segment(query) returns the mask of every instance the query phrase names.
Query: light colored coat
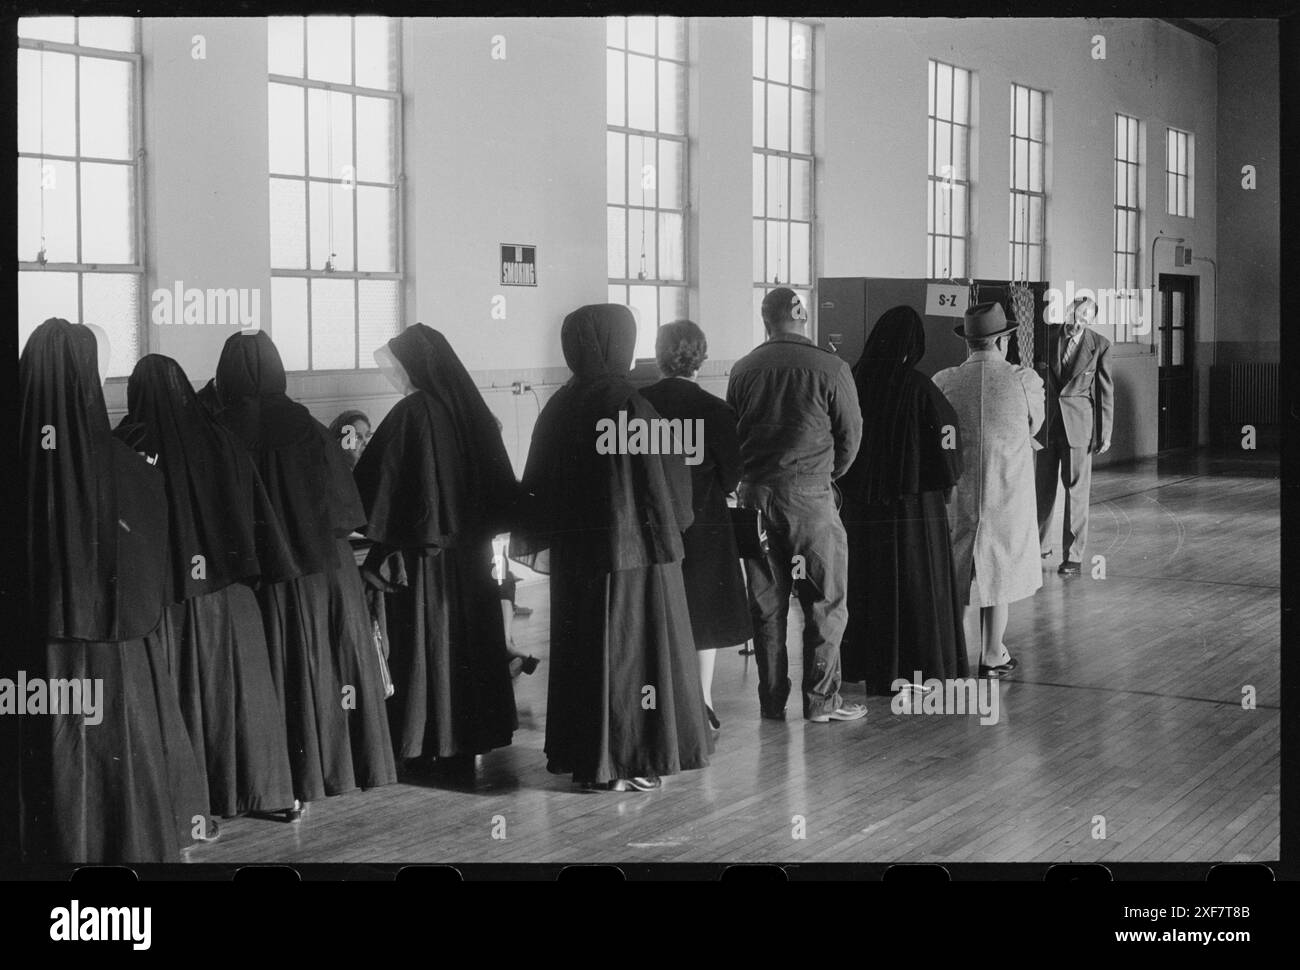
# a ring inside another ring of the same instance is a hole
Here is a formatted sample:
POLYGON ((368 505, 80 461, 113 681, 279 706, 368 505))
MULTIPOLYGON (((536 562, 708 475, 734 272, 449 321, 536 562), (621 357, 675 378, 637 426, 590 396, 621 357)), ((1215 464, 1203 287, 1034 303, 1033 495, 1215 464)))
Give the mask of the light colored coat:
POLYGON ((957 412, 959 441, 964 470, 948 508, 953 528, 953 552, 959 590, 972 606, 988 606, 1015 601, 1033 594, 1042 584, 1034 469, 1034 451, 1040 446, 1032 438, 1044 421, 1044 388, 1042 379, 1030 369, 1009 364, 998 350, 974 351, 964 364, 938 372, 932 379, 957 412))

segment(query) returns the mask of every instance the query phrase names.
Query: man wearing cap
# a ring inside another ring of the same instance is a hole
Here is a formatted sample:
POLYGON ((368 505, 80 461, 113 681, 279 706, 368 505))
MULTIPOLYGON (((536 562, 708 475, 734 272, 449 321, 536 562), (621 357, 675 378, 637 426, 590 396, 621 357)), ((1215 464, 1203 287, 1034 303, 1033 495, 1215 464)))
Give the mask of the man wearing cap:
POLYGON ((1046 395, 1045 442, 1037 457, 1036 480, 1039 536, 1044 559, 1052 555, 1050 531, 1055 511, 1058 475, 1065 492, 1062 531, 1062 562, 1057 572, 1063 576, 1079 576, 1088 530, 1092 454, 1105 452, 1110 448, 1113 420, 1113 383, 1110 368, 1110 341, 1086 325, 1095 317, 1096 303, 1087 295, 1074 299, 1061 326, 1049 326, 1045 366, 1042 371, 1046 395))
POLYGON ((780 286, 767 293, 760 308, 768 339, 733 366, 726 401, 736 410, 743 471, 738 493, 741 506, 759 510, 767 530, 769 550, 764 558, 745 560, 757 666, 761 717, 783 721, 790 689, 786 637, 791 591, 797 594, 803 613, 802 705, 804 717, 813 722, 854 721, 867 714, 864 704, 845 704, 838 690, 841 684, 840 641, 847 622, 848 537, 839 516, 832 483, 847 471, 859 451, 863 423, 854 379, 845 361, 812 343, 802 332, 808 316, 796 292, 780 286))
POLYGON ((1042 586, 1035 501, 1034 452, 1038 446, 1034 438, 1044 419, 1043 380, 1029 368, 1012 365, 1004 359, 1008 335, 1016 327, 998 303, 982 303, 968 309, 956 332, 966 340, 970 355, 963 364, 939 372, 932 378, 958 415, 957 435, 964 471, 948 506, 953 525, 953 551, 958 589, 966 605, 964 620, 967 644, 981 644, 979 676, 996 678, 1008 676, 1019 665, 1003 643, 1010 603, 1031 595, 1042 586))

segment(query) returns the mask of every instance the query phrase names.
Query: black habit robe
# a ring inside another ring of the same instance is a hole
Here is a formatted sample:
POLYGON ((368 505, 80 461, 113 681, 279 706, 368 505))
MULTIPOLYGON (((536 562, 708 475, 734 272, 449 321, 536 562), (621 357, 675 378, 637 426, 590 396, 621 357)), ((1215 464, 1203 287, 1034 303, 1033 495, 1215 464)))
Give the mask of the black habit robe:
POLYGON ((925 352, 924 326, 913 309, 897 306, 879 319, 853 372, 863 415, 863 440, 856 460, 838 484, 844 496, 841 514, 849 538, 848 621, 841 645, 842 670, 845 681, 865 681, 869 693, 890 694, 895 679, 955 678, 968 676, 962 602, 956 583, 945 495, 962 473, 955 412, 930 379, 914 368, 925 352))
POLYGON ((627 380, 635 344, 635 320, 626 306, 596 304, 572 312, 564 321, 560 339, 573 378, 549 399, 535 425, 523 483, 525 528, 512 535, 512 557, 550 574, 551 617, 550 664, 545 748, 550 772, 572 774, 576 781, 600 783, 641 776, 662 776, 707 765, 713 742, 704 707, 682 573, 682 533, 692 522, 690 475, 682 455, 599 454, 596 447, 598 421, 659 417, 627 380))
POLYGON ((167 500, 161 473, 112 435, 99 380, 95 337, 87 327, 52 318, 33 331, 20 358, 19 446, 26 484, 26 556, 28 625, 6 656, 5 678, 70 679, 103 686, 97 723, 83 713, 4 713, 5 761, 16 761, 18 844, 27 862, 174 862, 201 829, 208 805, 202 766, 195 760, 158 634, 169 592, 167 500))
POLYGON ((263 585, 257 590, 270 654, 272 676, 284 711, 295 797, 302 801, 395 782, 396 773, 387 726, 382 671, 360 581, 346 536, 365 520, 347 462, 325 427, 285 394, 287 381, 280 355, 266 332, 234 333, 224 346, 216 374, 217 421, 235 434, 252 456, 284 534, 287 550, 286 581, 263 585))
POLYGON ((376 429, 354 472, 367 512, 366 536, 376 543, 367 560, 366 575, 385 582, 390 669, 396 691, 388 706, 397 753, 402 758, 469 756, 509 744, 517 722, 498 588, 491 575, 493 534, 505 530, 518 488, 498 427, 467 371, 441 334, 417 322, 387 344, 414 389, 391 410, 376 429))
POLYGON ((282 707, 274 686, 260 611, 252 587, 264 575, 273 582, 287 557, 284 539, 252 461, 237 440, 210 419, 177 361, 153 353, 140 359, 127 383, 128 412, 117 429, 117 436, 150 459, 163 474, 170 520, 169 543, 172 597, 162 629, 169 646, 168 669, 178 689, 182 711, 199 761, 206 766, 211 812, 224 818, 252 811, 271 812, 291 806, 294 798, 282 707))
POLYGON ((640 391, 661 417, 686 421, 703 420, 703 452, 701 464, 690 466, 693 500, 693 522, 683 535, 684 555, 682 568, 696 650, 734 646, 752 638, 752 627, 743 574, 726 498, 738 485, 742 470, 735 411, 727 403, 686 378, 669 377, 640 391))

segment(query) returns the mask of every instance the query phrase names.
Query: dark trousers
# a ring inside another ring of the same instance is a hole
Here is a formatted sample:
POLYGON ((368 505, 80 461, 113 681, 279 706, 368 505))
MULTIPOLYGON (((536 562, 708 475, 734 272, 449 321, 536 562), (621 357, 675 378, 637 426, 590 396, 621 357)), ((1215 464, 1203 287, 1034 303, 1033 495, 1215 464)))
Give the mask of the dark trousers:
POLYGON ((1081 563, 1087 540, 1092 457, 1087 447, 1071 447, 1062 432, 1050 435, 1048 445, 1037 453, 1035 465, 1037 504, 1040 542, 1044 551, 1051 548, 1050 529, 1056 501, 1058 476, 1065 489, 1061 552, 1063 560, 1081 563))
POLYGON ((797 594, 804 615, 802 684, 804 717, 833 712, 843 702, 838 692, 841 681, 840 642, 847 620, 847 537, 836 508, 830 484, 810 486, 741 484, 738 495, 741 505, 759 509, 764 518, 770 547, 765 559, 745 559, 759 681, 759 700, 765 714, 782 712, 791 689, 786 638, 791 590, 797 594))

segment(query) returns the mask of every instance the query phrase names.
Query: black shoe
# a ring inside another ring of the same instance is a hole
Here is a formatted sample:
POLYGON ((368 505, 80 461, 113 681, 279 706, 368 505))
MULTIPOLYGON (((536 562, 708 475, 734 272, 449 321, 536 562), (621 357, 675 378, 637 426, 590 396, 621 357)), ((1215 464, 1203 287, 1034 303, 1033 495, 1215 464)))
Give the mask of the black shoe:
POLYGON ((609 783, 609 791, 624 792, 633 790, 642 792, 655 790, 661 787, 662 783, 661 779, 655 775, 645 777, 635 777, 627 779, 618 779, 609 783))
POLYGON ((785 707, 774 711, 761 708, 760 712, 763 719, 781 721, 785 721, 785 707))
POLYGON ((1017 669, 1019 665, 1018 660, 1009 654, 1007 660, 1003 665, 989 666, 980 662, 977 675, 982 679, 1001 679, 1007 677, 1017 669))
POLYGON ((740 648, 739 654, 743 656, 751 656, 755 654, 755 650, 751 646, 747 645, 740 648))
POLYGON ((706 704, 706 714, 711 727, 716 732, 720 730, 720 722, 712 708, 706 704))
POLYGON ((1067 560, 1062 563, 1058 569, 1058 574, 1062 576, 1079 576, 1081 573, 1081 563, 1067 560))

